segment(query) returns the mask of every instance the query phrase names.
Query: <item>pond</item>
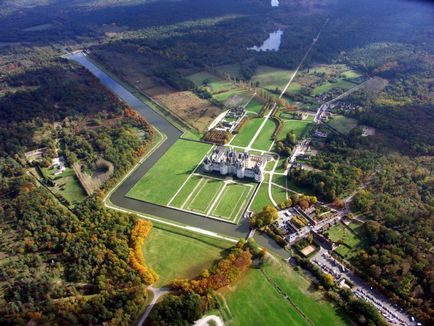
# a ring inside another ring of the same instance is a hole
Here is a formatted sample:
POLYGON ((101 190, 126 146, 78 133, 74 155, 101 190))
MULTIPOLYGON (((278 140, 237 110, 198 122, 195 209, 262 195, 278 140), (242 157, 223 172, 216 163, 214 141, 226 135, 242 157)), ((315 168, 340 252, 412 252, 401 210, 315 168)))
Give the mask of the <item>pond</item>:
POLYGON ((271 0, 271 6, 274 7, 278 7, 279 5, 279 0, 271 0))
POLYGON ((280 47, 281 42, 281 38, 283 34, 283 30, 277 30, 277 31, 270 33, 268 38, 265 40, 261 46, 254 46, 247 49, 249 50, 253 50, 258 52, 263 51, 278 51, 280 47))

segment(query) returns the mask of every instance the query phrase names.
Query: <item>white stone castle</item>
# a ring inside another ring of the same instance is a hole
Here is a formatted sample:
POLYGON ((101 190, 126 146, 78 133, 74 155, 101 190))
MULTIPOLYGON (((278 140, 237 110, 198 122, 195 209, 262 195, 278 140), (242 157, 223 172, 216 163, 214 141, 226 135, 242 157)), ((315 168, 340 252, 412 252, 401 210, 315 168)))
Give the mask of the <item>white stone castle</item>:
POLYGON ((218 172, 222 175, 232 175, 238 178, 251 178, 258 182, 262 182, 264 178, 264 169, 267 159, 263 156, 251 155, 245 152, 238 152, 230 148, 226 148, 218 145, 210 155, 207 155, 203 163, 203 167, 206 172, 218 172))

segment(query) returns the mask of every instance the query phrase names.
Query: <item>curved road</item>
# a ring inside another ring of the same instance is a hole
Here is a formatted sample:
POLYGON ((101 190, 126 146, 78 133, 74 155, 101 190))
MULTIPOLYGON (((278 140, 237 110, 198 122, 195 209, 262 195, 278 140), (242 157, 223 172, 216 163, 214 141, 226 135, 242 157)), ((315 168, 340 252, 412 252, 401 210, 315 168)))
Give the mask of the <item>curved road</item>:
MULTIPOLYGON (((139 213, 162 217, 164 219, 191 226, 205 230, 215 232, 235 238, 246 238, 250 230, 249 229, 248 220, 242 219, 238 225, 216 220, 191 213, 180 211, 166 207, 142 201, 126 197, 128 192, 140 179, 181 136, 182 132, 161 116, 137 98, 88 59, 86 54, 82 52, 74 52, 66 56, 67 59, 74 61, 85 67, 102 82, 101 83, 141 114, 151 124, 167 136, 166 140, 114 190, 109 199, 115 205, 122 208, 139 213)), ((255 239, 259 245, 267 248, 277 253, 284 258, 288 258, 289 254, 276 244, 275 241, 267 236, 256 233, 255 239)))

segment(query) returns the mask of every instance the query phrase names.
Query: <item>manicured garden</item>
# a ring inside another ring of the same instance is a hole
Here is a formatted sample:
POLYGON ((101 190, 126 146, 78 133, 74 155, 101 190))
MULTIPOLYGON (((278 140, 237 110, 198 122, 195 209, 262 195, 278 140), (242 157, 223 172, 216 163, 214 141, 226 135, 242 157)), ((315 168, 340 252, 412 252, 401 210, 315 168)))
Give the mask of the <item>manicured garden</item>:
POLYGON ((358 235, 357 228, 360 227, 359 224, 355 224, 355 222, 351 222, 350 225, 354 224, 353 227, 348 227, 341 223, 335 225, 325 232, 325 235, 332 241, 341 245, 335 251, 344 258, 348 258, 355 254, 358 247, 362 244, 362 238, 358 235))
POLYGON ((254 187, 253 185, 244 184, 230 183, 226 187, 211 213, 211 215, 216 217, 223 218, 236 223, 241 217, 241 215, 245 208, 250 198, 253 193, 254 187))
POLYGON ((160 159, 137 183, 127 194, 128 197, 163 205, 167 205, 170 200, 198 165, 212 146, 208 144, 184 140, 178 140, 160 159))

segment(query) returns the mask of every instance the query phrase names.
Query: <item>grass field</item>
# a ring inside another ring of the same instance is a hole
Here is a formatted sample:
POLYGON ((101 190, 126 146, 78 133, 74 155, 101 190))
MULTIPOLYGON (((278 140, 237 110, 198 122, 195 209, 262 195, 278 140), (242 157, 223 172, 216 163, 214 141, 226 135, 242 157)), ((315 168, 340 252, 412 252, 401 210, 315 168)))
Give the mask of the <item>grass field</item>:
POLYGON ((220 258, 223 250, 232 246, 233 244, 228 242, 199 235, 185 235, 176 231, 170 231, 154 227, 145 242, 143 249, 146 264, 155 270, 160 278, 156 286, 163 286, 167 284, 175 278, 193 278, 199 275, 204 268, 209 268, 214 261, 220 258))
POLYGON ((253 137, 257 131, 264 120, 264 118, 256 118, 249 120, 242 128, 240 132, 240 133, 235 136, 230 144, 234 146, 237 146, 244 147, 248 146, 253 137))
POLYGON ((279 259, 270 259, 262 269, 250 269, 237 284, 221 291, 226 301, 228 313, 221 313, 230 319, 226 324, 235 325, 301 325, 336 326, 348 324, 347 320, 343 317, 335 306, 324 298, 321 292, 315 290, 310 280, 294 270, 290 265, 279 259), (284 294, 277 292, 276 285, 282 290, 284 294), (288 296, 287 300, 284 295, 288 296))
POLYGON ((212 145, 184 140, 178 140, 160 159, 137 183, 128 193, 127 196, 133 198, 162 205, 167 205, 169 201, 172 197, 198 165, 207 152, 211 149, 212 145))
POLYGON ((329 119, 328 124, 340 132, 344 134, 348 134, 351 130, 357 126, 357 120, 343 116, 344 115, 334 115, 333 118, 329 119))
POLYGON ((278 138, 278 139, 283 140, 289 132, 293 130, 295 133, 298 139, 302 138, 307 127, 311 122, 312 121, 307 119, 305 120, 284 120, 284 126, 279 133, 278 138))
POLYGON ((254 184, 236 183, 225 183, 225 179, 197 175, 193 175, 184 185, 170 204, 171 206, 207 215, 207 216, 226 220, 235 223, 239 221, 240 217, 253 193, 254 189, 254 184))
POLYGON ((248 105, 247 105, 245 109, 248 111, 256 113, 259 113, 261 109, 264 104, 262 103, 256 99, 252 99, 248 105))
POLYGON ((281 69, 268 66, 259 66, 256 71, 255 75, 251 78, 253 82, 259 82, 259 87, 269 89, 274 91, 277 87, 279 90, 283 90, 293 72, 289 70, 281 69))
POLYGON ((184 203, 182 208, 196 212, 202 213, 206 214, 220 190, 224 187, 224 182, 221 180, 209 178, 201 178, 193 190, 190 195, 184 203))
POLYGON ((256 149, 258 149, 268 151, 270 148, 273 142, 272 135, 275 130, 277 126, 275 122, 273 120, 269 119, 265 124, 261 132, 256 139, 252 147, 256 149))
POLYGON ((267 174, 265 177, 265 181, 261 184, 252 203, 250 207, 250 210, 254 212, 258 212, 262 210, 263 208, 264 207, 272 203, 269 197, 268 192, 268 183, 269 177, 267 174))
POLYGON ((246 206, 254 190, 254 186, 245 184, 240 184, 232 183, 227 185, 222 194, 211 213, 212 216, 223 218, 234 222, 238 222, 240 217, 246 206))

